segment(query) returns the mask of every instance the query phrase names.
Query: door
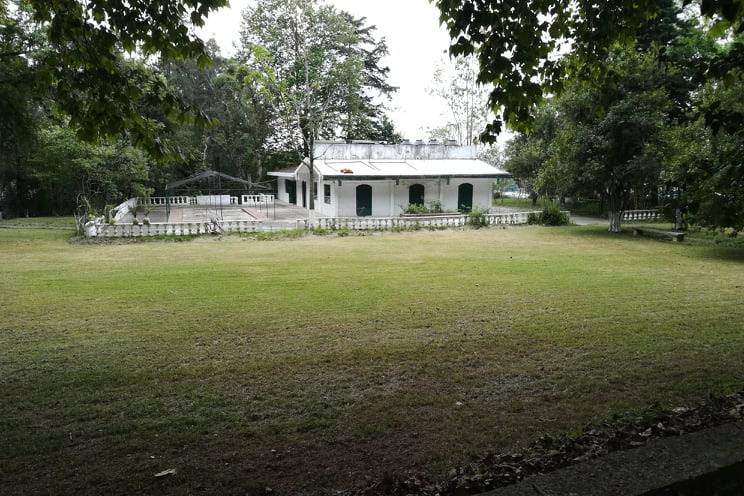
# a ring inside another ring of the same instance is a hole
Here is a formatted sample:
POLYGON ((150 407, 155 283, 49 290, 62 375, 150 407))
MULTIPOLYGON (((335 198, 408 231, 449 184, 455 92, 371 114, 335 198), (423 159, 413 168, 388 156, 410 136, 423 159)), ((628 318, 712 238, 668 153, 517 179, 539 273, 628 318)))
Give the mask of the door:
POLYGON ((356 213, 358 217, 372 216, 372 187, 368 185, 359 185, 356 189, 356 213))
POLYGON ((303 180, 301 185, 302 189, 302 206, 303 208, 307 208, 307 183, 303 180))
POLYGON ((297 204, 297 190, 296 192, 297 186, 296 181, 292 180, 286 180, 285 184, 286 190, 287 195, 288 193, 289 204, 297 204))
POLYGON ((473 202, 473 185, 469 183, 464 183, 459 186, 458 191, 458 210, 462 212, 469 212, 472 210, 473 202))
POLYGON ((414 184, 409 187, 409 205, 424 205, 425 201, 425 189, 423 185, 419 184, 414 184))

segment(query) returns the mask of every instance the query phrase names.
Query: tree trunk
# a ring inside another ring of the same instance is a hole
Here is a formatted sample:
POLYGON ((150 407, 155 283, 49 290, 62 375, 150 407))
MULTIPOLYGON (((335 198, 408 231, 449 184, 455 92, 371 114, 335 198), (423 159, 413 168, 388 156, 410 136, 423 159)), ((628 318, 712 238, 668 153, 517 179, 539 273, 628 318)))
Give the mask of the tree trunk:
POLYGON ((677 208, 675 211, 675 230, 680 231, 686 231, 688 226, 683 212, 681 208, 677 208))
POLYGON ((309 161, 309 197, 308 206, 311 211, 315 209, 314 181, 314 144, 315 138, 312 131, 309 136, 309 155, 308 153, 309 161))
POLYGON ((619 233, 621 230, 623 212, 619 210, 611 210, 609 213, 609 231, 615 233, 619 233))

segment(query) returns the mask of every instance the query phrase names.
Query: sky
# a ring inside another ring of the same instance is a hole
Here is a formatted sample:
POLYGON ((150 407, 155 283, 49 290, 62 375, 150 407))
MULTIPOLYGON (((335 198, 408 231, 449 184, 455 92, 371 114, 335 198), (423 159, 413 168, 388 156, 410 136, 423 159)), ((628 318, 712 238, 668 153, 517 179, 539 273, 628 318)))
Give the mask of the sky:
MULTIPOLYGON (((439 11, 427 0, 328 0, 329 3, 358 17, 366 17, 369 24, 378 26, 377 37, 386 37, 390 54, 383 62, 390 68, 389 82, 399 88, 388 105, 390 116, 403 137, 412 140, 426 138, 426 129, 445 123, 446 105, 441 99, 428 93, 437 63, 448 60, 447 52, 450 39, 445 29, 439 23, 439 11)), ((204 39, 215 38, 225 55, 235 53, 234 45, 239 41, 242 10, 250 4, 251 0, 231 0, 231 6, 210 15, 206 24, 199 32, 204 39)))

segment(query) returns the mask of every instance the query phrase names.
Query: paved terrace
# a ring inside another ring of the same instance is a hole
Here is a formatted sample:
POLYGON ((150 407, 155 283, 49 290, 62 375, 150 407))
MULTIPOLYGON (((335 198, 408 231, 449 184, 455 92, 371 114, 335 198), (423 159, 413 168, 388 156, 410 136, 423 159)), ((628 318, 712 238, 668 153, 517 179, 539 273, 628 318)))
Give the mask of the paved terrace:
MULTIPOLYGON (((237 205, 233 205, 221 207, 209 206, 171 206, 170 214, 166 219, 166 207, 154 207, 149 216, 151 223, 185 223, 208 222, 214 218, 221 218, 225 221, 283 220, 290 221, 309 218, 309 210, 280 201, 276 201, 274 206, 252 207, 237 205)), ((131 223, 133 219, 131 214, 127 214, 121 222, 127 224, 131 223)), ((142 212, 138 217, 142 220, 142 212)))

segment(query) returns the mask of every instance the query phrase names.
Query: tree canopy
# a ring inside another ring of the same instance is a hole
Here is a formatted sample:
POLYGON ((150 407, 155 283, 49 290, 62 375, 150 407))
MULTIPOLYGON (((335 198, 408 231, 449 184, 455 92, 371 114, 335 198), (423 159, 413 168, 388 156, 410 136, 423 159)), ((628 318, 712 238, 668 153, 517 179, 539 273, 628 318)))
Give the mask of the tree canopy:
MULTIPOLYGON (((347 139, 358 139, 373 135, 395 137, 382 105, 374 103, 375 98, 385 98, 395 89, 386 82, 388 69, 380 65, 381 58, 388 52, 384 40, 377 41, 371 34, 375 27, 367 26, 364 19, 357 19, 330 6, 313 0, 263 0, 245 10, 243 21, 241 58, 252 70, 252 79, 256 82, 278 118, 274 124, 285 132, 300 136, 303 155, 310 160, 310 182, 313 183, 313 152, 315 139, 342 136, 347 139)), ((314 209, 314 195, 310 195, 309 208, 314 209)))
POLYGON ((7 215, 42 214, 72 212, 81 194, 98 209, 130 196, 151 194, 169 181, 206 169, 219 170, 240 178, 261 180, 269 170, 299 163, 305 136, 389 141, 401 140, 385 112, 386 97, 395 89, 388 83, 388 70, 381 62, 388 48, 366 21, 313 2, 296 1, 299 25, 321 31, 319 42, 306 31, 307 58, 286 59, 297 54, 287 50, 280 17, 270 16, 289 12, 290 3, 262 0, 253 6, 254 34, 246 24, 243 35, 246 42, 238 57, 223 57, 214 41, 201 41, 194 33, 211 11, 225 5, 225 1, 158 0, 129 2, 58 0, 0 0, 0 207, 7 215), (299 122, 284 103, 294 100, 303 117, 299 122), (304 61, 308 61, 309 78, 305 80, 304 61), (254 15, 263 11, 263 21, 254 15))
POLYGON ((125 3, 111 0, 27 0, 15 1, 1 0, 0 8, 4 29, 21 21, 34 26, 34 32, 27 36, 16 36, 13 44, 4 46, 0 54, 0 63, 23 58, 29 70, 26 76, 49 88, 51 99, 57 108, 69 117, 69 123, 83 139, 90 141, 127 134, 130 140, 160 155, 169 152, 157 135, 163 124, 144 115, 140 109, 158 107, 168 116, 206 120, 206 116, 197 109, 187 107, 170 91, 164 80, 140 63, 152 55, 168 60, 195 59, 203 66, 210 62, 203 43, 194 33, 193 27, 202 25, 209 12, 227 5, 227 0, 133 0, 125 3))
MULTIPOLYGON (((633 44, 643 39, 643 32, 661 26, 656 20, 673 4, 672 0, 617 0, 604 2, 561 0, 432 0, 441 12, 441 20, 446 26, 452 38, 450 52, 453 56, 476 55, 480 63, 479 81, 495 85, 490 97, 490 104, 497 116, 483 133, 483 141, 494 140, 505 124, 519 131, 527 131, 532 123, 537 105, 546 93, 560 93, 568 79, 576 79, 601 85, 615 77, 603 62, 617 44, 633 44)), ((711 33, 721 37, 736 37, 734 41, 709 64, 704 72, 704 78, 733 78, 744 65, 744 46, 739 37, 744 29, 744 0, 706 0, 699 2, 685 0, 684 4, 696 9, 712 23, 711 33)), ((719 111, 721 105, 714 102, 710 107, 708 119, 712 123, 740 123, 741 116, 719 111)))

